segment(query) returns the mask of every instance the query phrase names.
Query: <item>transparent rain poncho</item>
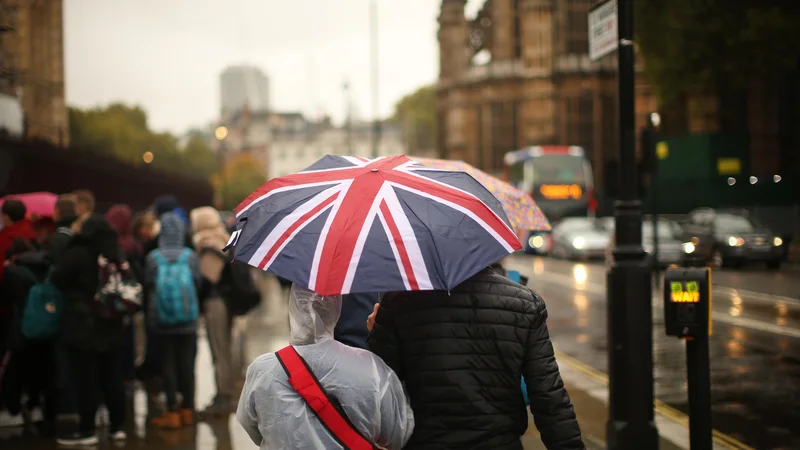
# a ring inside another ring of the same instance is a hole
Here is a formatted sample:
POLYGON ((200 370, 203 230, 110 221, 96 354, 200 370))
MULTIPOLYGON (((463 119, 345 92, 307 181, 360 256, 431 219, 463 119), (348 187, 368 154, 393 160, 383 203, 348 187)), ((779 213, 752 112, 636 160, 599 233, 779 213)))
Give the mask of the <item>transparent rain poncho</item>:
MULTIPOLYGON (((324 297, 294 284, 290 293, 289 309, 291 335, 290 342, 305 360, 328 394, 337 397, 354 426, 371 442, 387 449, 401 449, 410 438, 414 427, 414 418, 408 399, 397 376, 380 358, 368 351, 347 346, 333 339, 333 331, 341 312, 342 296, 324 297)), ((237 419, 260 449, 342 449, 304 401, 289 384, 287 376, 274 353, 260 355, 249 367, 237 412, 237 419)))

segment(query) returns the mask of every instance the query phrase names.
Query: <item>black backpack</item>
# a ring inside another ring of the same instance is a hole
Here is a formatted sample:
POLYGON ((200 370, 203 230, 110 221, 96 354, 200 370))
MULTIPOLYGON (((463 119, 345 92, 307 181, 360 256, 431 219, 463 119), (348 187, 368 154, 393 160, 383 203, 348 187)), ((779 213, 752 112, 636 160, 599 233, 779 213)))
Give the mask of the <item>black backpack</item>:
POLYGON ((219 291, 227 305, 230 316, 244 316, 261 303, 261 293, 253 281, 251 274, 251 267, 244 263, 237 261, 227 262, 223 272, 222 277, 218 285, 219 291))

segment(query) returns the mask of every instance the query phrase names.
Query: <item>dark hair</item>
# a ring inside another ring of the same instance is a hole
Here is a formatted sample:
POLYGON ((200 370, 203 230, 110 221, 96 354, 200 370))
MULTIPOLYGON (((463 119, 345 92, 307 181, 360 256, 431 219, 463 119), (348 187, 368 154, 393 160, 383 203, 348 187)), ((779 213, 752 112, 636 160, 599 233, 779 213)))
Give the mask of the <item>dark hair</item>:
POLYGON ((76 196, 69 194, 64 194, 59 197, 55 204, 55 210, 57 210, 59 214, 62 218, 76 215, 76 196))
POLYGON ((9 199, 4 202, 2 206, 2 214, 8 216, 12 222, 16 222, 24 219, 27 212, 27 209, 23 202, 17 199, 9 199))
POLYGON ((90 191, 85 189, 77 190, 72 193, 75 198, 76 204, 81 204, 85 205, 90 212, 93 212, 95 208, 95 198, 94 194, 90 191))

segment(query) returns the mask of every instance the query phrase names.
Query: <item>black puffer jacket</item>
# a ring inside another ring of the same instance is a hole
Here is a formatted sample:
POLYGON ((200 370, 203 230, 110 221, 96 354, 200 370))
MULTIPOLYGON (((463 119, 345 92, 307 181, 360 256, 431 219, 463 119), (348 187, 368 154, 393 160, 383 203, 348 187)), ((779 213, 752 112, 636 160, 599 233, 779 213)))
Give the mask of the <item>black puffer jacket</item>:
POLYGON ((528 420, 520 385, 521 374, 525 377, 535 422, 548 449, 584 449, 578 424, 568 395, 561 379, 546 325, 547 314, 543 300, 534 292, 487 269, 461 284, 449 294, 442 291, 389 293, 383 298, 369 341, 370 349, 384 360, 406 384, 415 417, 414 434, 405 449, 464 449, 521 450, 520 436, 526 432, 528 420))
POLYGON ((118 349, 123 345, 124 329, 122 319, 100 319, 94 313, 94 297, 98 288, 98 256, 102 255, 114 262, 120 262, 125 259, 117 242, 117 235, 108 222, 100 215, 93 215, 84 222, 81 232, 70 241, 62 258, 54 267, 50 280, 64 295, 64 307, 61 318, 61 339, 70 346, 83 350, 104 352, 118 349))

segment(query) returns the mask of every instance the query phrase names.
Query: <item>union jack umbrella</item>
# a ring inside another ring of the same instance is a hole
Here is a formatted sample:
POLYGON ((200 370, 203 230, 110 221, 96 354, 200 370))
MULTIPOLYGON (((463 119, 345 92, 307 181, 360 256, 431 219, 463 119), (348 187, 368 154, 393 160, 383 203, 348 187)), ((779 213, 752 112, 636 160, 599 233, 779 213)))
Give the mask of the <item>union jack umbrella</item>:
POLYGON ((235 246, 235 259, 274 273, 323 295, 408 290, 449 290, 487 266, 521 248, 499 201, 477 181, 466 173, 432 169, 402 156, 385 157, 374 159, 327 155, 301 172, 271 180, 254 192, 237 207, 237 229, 227 247, 235 246))

